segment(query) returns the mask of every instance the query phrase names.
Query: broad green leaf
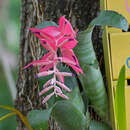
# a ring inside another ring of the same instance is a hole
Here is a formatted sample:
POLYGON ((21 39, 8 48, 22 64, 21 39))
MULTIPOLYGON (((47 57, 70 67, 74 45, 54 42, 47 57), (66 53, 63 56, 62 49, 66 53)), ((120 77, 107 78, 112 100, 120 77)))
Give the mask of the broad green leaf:
POLYGON ((52 109, 47 109, 45 110, 33 110, 28 113, 28 118, 31 125, 35 130, 48 130, 48 121, 50 116, 51 110, 52 109))
POLYGON ((102 11, 97 18, 96 18, 90 23, 93 25, 105 26, 109 26, 119 28, 125 31, 127 31, 129 27, 128 24, 127 19, 126 21, 125 17, 120 14, 118 14, 118 13, 114 11, 110 11, 106 10, 107 11, 102 11))
POLYGON ((89 130, 112 130, 112 128, 111 128, 107 125, 103 123, 92 120, 91 119, 90 124, 89 130))
POLYGON ((69 98, 69 101, 72 102, 73 102, 73 103, 78 110, 79 108, 79 112, 80 110, 83 114, 85 112, 85 108, 84 103, 79 90, 78 86, 74 86, 76 87, 72 90, 72 93, 67 94, 69 98))
POLYGON ((54 118, 58 123, 64 130, 86 130, 87 126, 86 122, 86 118, 82 112, 77 109, 75 105, 71 102, 66 100, 64 101, 60 101, 56 102, 56 103, 53 108, 52 111, 52 115, 54 118))
POLYGON ((115 96, 115 114, 118 127, 118 130, 126 130, 126 115, 125 100, 125 66, 123 66, 120 71, 120 72, 117 85, 116 87, 115 96))
POLYGON ((35 28, 41 29, 49 26, 56 26, 57 27, 58 26, 55 22, 51 21, 45 21, 35 26, 35 28))
POLYGON ((106 120, 108 120, 108 105, 107 96, 104 85, 101 73, 98 64, 95 53, 93 48, 92 39, 91 40, 93 30, 95 26, 95 25, 106 26, 116 27, 122 29, 126 31, 128 29, 128 25, 127 21, 124 17, 117 13, 113 11, 102 11, 97 18, 94 19, 90 24, 88 28, 84 31, 79 33, 77 39, 79 43, 77 45, 74 50, 77 57, 79 61, 80 65, 84 72, 84 75, 80 75, 79 78, 83 87, 84 90, 94 109, 100 117, 106 120))
MULTIPOLYGON (((14 108, 8 106, 0 105, 0 108, 5 109, 11 111, 17 115, 19 116, 22 121, 27 127, 29 130, 33 130, 31 126, 28 121, 28 120, 21 112, 14 108)), ((12 113, 12 115, 13 115, 13 114, 12 113)))

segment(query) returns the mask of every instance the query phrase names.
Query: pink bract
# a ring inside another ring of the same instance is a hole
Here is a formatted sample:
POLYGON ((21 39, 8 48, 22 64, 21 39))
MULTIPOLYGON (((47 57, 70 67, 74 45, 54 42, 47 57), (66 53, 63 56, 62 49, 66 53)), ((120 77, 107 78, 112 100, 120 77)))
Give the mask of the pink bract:
MULTIPOLYGON (((49 26, 42 29, 32 28, 29 29, 40 39, 41 43, 43 46, 44 47, 49 51, 55 52, 60 48, 62 56, 65 57, 66 57, 66 54, 68 59, 73 61, 74 63, 75 61, 75 65, 67 64, 70 66, 77 72, 75 73, 79 73, 79 72, 83 73, 82 70, 81 70, 77 59, 73 52, 72 51, 73 55, 68 56, 67 53, 71 54, 72 49, 76 46, 78 42, 77 41, 75 38, 76 37, 76 33, 73 29, 69 21, 64 18, 64 16, 62 16, 59 21, 59 25, 58 27, 54 26, 49 26), (67 49, 64 49, 65 48, 67 49)), ((49 68, 53 66, 49 65, 49 68)), ((46 66, 45 68, 47 68, 46 66)))
POLYGON ((58 27, 54 26, 49 26, 42 29, 32 28, 29 29, 39 38, 42 45, 48 51, 41 59, 41 60, 34 61, 29 64, 23 68, 25 69, 32 66, 40 66, 40 68, 39 72, 36 76, 36 77, 40 77, 49 75, 53 75, 53 78, 49 80, 43 85, 43 89, 39 94, 40 96, 45 93, 51 89, 55 89, 53 90, 55 91, 48 95, 43 99, 43 103, 47 102, 54 94, 57 96, 59 96, 65 99, 68 99, 68 97, 62 93, 62 89, 63 89, 68 92, 72 92, 71 91, 64 83, 64 77, 67 76, 73 76, 74 74, 66 72, 60 72, 57 67, 57 64, 61 62, 62 62, 74 69, 77 74, 82 73, 83 75, 83 72, 75 55, 72 49, 76 46, 78 42, 77 41, 75 38, 76 38, 76 33, 73 29, 69 21, 64 18, 66 17, 62 16, 59 21, 59 25, 58 27), (59 47, 62 56, 59 57, 57 53, 58 49, 59 47), (58 82, 57 80, 58 77, 58 82))

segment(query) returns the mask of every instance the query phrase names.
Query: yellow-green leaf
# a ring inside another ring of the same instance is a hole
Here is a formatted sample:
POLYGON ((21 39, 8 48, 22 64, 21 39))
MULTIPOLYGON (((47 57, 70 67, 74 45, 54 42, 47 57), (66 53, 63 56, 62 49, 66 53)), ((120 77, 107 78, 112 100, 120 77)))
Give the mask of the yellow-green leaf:
POLYGON ((14 112, 10 113, 9 113, 1 117, 0 116, 0 121, 1 121, 11 116, 16 115, 16 113, 14 112))
MULTIPOLYGON (((19 111, 17 109, 9 107, 9 106, 0 105, 0 108, 9 110, 10 111, 11 111, 19 116, 20 118, 27 127, 28 128, 30 129, 28 130, 33 130, 33 129, 29 123, 28 119, 19 111)), ((5 115, 8 116, 9 118, 9 115, 5 115)), ((13 115, 13 114, 12 113, 12 115, 13 115)), ((10 116, 11 116, 11 115, 10 114, 10 116)))
POLYGON ((117 85, 116 87, 115 98, 115 114, 117 122, 118 128, 118 130, 126 130, 126 115, 125 100, 125 66, 123 66, 120 71, 120 72, 117 85))

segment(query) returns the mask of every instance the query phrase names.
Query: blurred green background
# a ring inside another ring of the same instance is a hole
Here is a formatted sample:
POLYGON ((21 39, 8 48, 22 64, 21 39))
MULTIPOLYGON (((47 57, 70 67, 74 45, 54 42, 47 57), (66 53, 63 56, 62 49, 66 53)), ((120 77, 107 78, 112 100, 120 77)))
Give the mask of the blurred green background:
MULTIPOLYGON (((16 94, 16 85, 15 87, 17 77, 16 76, 18 60, 19 41, 20 27, 20 0, 0 0, 0 42, 0 105, 7 105, 13 107, 14 105, 14 101, 16 94)), ((0 121, 0 130, 16 130, 17 125, 15 115, 14 117, 10 117, 7 119, 3 121, 0 121)), ((0 117, 1 117, 7 113, 9 112, 2 109, 0 109, 0 117)))

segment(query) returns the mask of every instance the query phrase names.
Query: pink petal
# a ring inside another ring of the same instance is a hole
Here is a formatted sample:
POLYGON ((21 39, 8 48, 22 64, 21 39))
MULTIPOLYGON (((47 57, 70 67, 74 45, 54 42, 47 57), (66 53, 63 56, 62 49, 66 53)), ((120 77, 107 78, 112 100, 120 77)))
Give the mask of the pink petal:
POLYGON ((50 26, 46 27, 42 29, 41 30, 42 33, 45 33, 55 38, 60 35, 61 32, 60 32, 58 27, 54 26, 50 26))
POLYGON ((68 76, 74 76, 74 74, 73 73, 63 72, 53 72, 57 75, 68 76))
POLYGON ((49 86, 51 87, 48 87, 42 90, 39 94, 39 96, 40 96, 47 92, 51 89, 53 88, 53 86, 49 86))
POLYGON ((51 42, 55 41, 53 36, 46 32, 47 31, 42 31, 48 27, 42 29, 32 28, 28 29, 32 31, 32 33, 35 33, 33 34, 38 35, 40 39, 42 38, 45 39, 53 41, 51 42))
MULTIPOLYGON (((52 59, 52 62, 55 56, 54 53, 50 51, 51 52, 49 52, 42 57, 42 60, 50 60, 51 61, 52 59)), ((51 64, 50 64, 46 66, 41 66, 40 68, 40 72, 46 71, 52 68, 53 67, 53 63, 51 64)))
POLYGON ((40 72, 47 71, 51 69, 52 67, 53 69, 54 64, 48 64, 50 65, 42 66, 40 68, 40 72))
POLYGON ((67 59, 69 58, 63 57, 59 57, 57 58, 58 60, 59 61, 64 63, 76 65, 76 63, 71 60, 67 59))
POLYGON ((33 34, 34 32, 35 36, 36 36, 40 39, 43 38, 40 34, 40 29, 34 28, 29 28, 30 32, 31 30, 33 34))
POLYGON ((59 22, 59 30, 63 33, 65 34, 63 35, 68 35, 74 38, 76 37, 76 34, 71 25, 69 21, 67 19, 66 20, 64 16, 61 16, 59 22))
POLYGON ((61 89, 58 87, 56 86, 54 87, 55 89, 58 93, 62 93, 61 89))
POLYGON ((64 84, 60 82, 56 81, 57 85, 58 85, 64 89, 65 90, 69 92, 71 92, 71 90, 64 84))
MULTIPOLYGON (((47 27, 43 29, 30 28, 30 29, 40 40, 41 42, 43 40, 44 41, 50 46, 48 47, 55 48, 56 48, 56 44, 55 37, 54 38, 52 34, 51 36, 51 33, 46 32, 46 28, 49 28, 47 27), (44 30, 44 31, 43 32, 43 30, 44 30)), ((43 41, 42 44, 44 47, 48 45, 43 45, 43 41)), ((51 32, 53 31, 48 30, 51 32)))
POLYGON ((44 43, 47 41, 40 40, 41 43, 43 47, 49 51, 51 49, 47 46, 48 45, 44 43))
POLYGON ((73 39, 75 38, 69 37, 65 37, 61 38, 58 42, 58 47, 61 47, 70 49, 74 48, 77 44, 78 43, 77 40, 73 39))
POLYGON ((64 83, 64 76, 60 74, 59 70, 58 69, 55 71, 59 72, 59 76, 58 74, 57 76, 60 82, 64 83))
POLYGON ((54 42, 52 43, 51 41, 44 39, 40 39, 40 41, 43 47, 44 47, 49 51, 55 52, 57 49, 56 44, 55 46, 54 42))
POLYGON ((81 68, 79 67, 81 66, 75 66, 71 64, 68 65, 70 66, 75 70, 78 75, 79 73, 79 72, 83 74, 83 72, 81 68))
POLYGON ((70 66, 77 72, 75 73, 79 73, 79 72, 83 73, 82 69, 80 68, 79 63, 73 51, 71 50, 73 49, 61 48, 61 52, 62 56, 68 58, 68 59, 73 61, 73 63, 74 61, 76 65, 68 64, 70 66))
POLYGON ((47 76, 53 74, 55 72, 53 71, 44 71, 39 73, 35 76, 38 77, 47 76))
POLYGON ((52 79, 48 80, 43 86, 43 88, 45 88, 51 83, 52 79))
POLYGON ((53 63, 53 61, 49 61, 41 60, 36 60, 38 61, 34 61, 29 64, 22 69, 25 69, 29 67, 32 66, 44 65, 48 65, 53 63))
POLYGON ((49 52, 42 57, 41 60, 53 60, 54 58, 54 53, 50 51, 51 52, 49 52))
POLYGON ((43 104, 47 102, 54 94, 54 92, 50 94, 45 97, 42 102, 43 104))
POLYGON ((70 98, 62 93, 58 93, 56 94, 65 99, 69 99, 70 98))

